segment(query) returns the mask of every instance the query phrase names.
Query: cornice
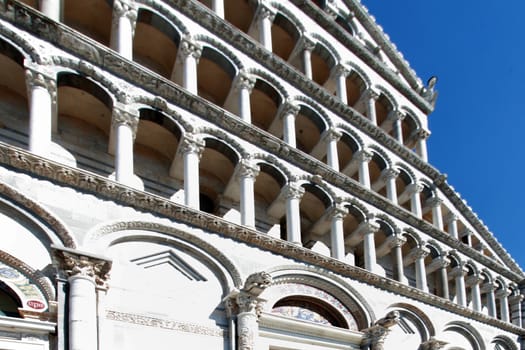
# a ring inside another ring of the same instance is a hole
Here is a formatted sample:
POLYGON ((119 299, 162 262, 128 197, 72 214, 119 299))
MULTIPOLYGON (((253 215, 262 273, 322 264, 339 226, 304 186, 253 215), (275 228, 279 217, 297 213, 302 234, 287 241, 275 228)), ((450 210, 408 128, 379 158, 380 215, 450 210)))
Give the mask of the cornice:
POLYGON ((31 175, 41 177, 59 184, 69 186, 81 191, 88 193, 96 194, 98 198, 108 199, 134 208, 156 214, 209 232, 213 232, 225 237, 246 243, 268 251, 331 271, 345 277, 351 278, 378 288, 393 292, 448 311, 464 317, 470 318, 512 333, 525 336, 525 330, 512 324, 501 321, 459 305, 448 300, 422 291, 418 289, 384 277, 371 273, 365 270, 286 241, 260 233, 252 229, 232 223, 219 217, 190 208, 155 195, 134 189, 81 169, 71 168, 5 144, 0 143, 0 164, 31 175), (52 171, 42 171, 42 167, 52 171))
MULTIPOLYGON (((326 181, 347 191, 410 224, 446 244, 496 270, 501 271, 501 265, 488 258, 475 250, 464 245, 422 220, 418 219, 403 208, 394 205, 378 194, 368 191, 347 176, 334 171, 325 164, 293 148, 274 136, 246 123, 217 106, 191 93, 174 83, 153 73, 134 62, 126 60, 112 50, 78 33, 65 25, 53 21, 27 6, 11 0, 6 0, 0 16, 9 22, 101 68, 155 95, 163 98, 213 123, 246 140, 250 140, 264 149, 310 173, 322 176, 326 181)), ((510 268, 514 276, 525 276, 522 270, 453 189, 446 182, 446 176, 420 158, 350 107, 342 103, 322 88, 291 68, 280 59, 251 40, 244 34, 199 5, 194 4, 192 0, 165 0, 191 17, 201 19, 205 26, 223 36, 242 51, 251 53, 256 60, 266 65, 282 78, 299 87, 303 87, 317 102, 341 116, 352 125, 369 136, 430 178, 441 190, 510 268)), ((65 63, 58 58, 58 64, 65 63)), ((0 26, 0 34, 4 32, 0 26)), ((510 271, 504 270, 503 275, 510 271)))
POLYGON ((378 42, 383 50, 396 66, 409 84, 408 86, 389 68, 375 56, 361 43, 342 29, 328 16, 311 1, 307 0, 289 0, 313 19, 340 42, 350 49, 358 57, 374 70, 420 109, 427 114, 431 113, 435 108, 418 93, 422 86, 419 79, 403 58, 401 58, 396 49, 378 28, 377 24, 370 20, 369 16, 364 10, 361 5, 356 5, 351 1, 345 1, 348 8, 352 10, 358 19, 363 25, 374 39, 378 42))

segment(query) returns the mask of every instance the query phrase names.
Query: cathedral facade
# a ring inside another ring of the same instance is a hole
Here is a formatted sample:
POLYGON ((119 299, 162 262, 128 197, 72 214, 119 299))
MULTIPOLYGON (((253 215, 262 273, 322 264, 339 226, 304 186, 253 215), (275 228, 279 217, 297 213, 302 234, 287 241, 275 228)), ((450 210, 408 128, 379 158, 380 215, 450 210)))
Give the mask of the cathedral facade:
POLYGON ((136 350, 140 349, 303 350, 350 349, 379 350, 516 350, 525 348, 524 314, 525 274, 478 217, 427 158, 428 118, 436 103, 435 77, 423 83, 359 0, 0 0, 0 283, 0 350, 136 350))

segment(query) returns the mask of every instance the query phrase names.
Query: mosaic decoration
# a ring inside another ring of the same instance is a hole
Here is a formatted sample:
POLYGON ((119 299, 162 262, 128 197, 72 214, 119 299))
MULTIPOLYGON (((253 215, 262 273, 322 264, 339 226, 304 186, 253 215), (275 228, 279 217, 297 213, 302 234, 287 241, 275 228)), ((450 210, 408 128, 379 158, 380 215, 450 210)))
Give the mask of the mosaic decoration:
POLYGON ((327 325, 332 325, 327 319, 318 313, 314 311, 304 307, 296 306, 280 306, 272 309, 272 313, 278 314, 282 316, 299 319, 301 320, 327 325))
POLYGON ((26 303, 21 307, 44 311, 47 307, 47 303, 38 287, 35 285, 27 278, 15 269, 0 262, 0 280, 10 287, 15 288, 23 294, 26 300, 22 302, 26 303))

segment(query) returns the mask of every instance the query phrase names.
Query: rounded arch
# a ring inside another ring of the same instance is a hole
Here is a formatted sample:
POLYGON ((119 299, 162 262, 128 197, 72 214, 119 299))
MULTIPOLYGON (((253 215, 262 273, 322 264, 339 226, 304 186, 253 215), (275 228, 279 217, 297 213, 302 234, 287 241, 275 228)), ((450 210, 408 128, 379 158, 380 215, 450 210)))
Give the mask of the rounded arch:
POLYGON ((173 25, 181 34, 183 36, 189 35, 190 33, 186 26, 174 12, 170 11, 170 8, 164 5, 164 3, 153 0, 136 0, 134 2, 143 6, 138 6, 138 11, 142 8, 147 9, 154 11, 160 14, 170 21, 173 25))
MULTIPOLYGON (((473 350, 485 350, 486 348, 481 335, 473 326, 465 322, 461 321, 453 321, 446 324, 444 328, 443 335, 447 334, 447 332, 457 333, 465 338, 471 346, 473 350)), ((448 341, 446 336, 442 337, 444 341, 448 341)), ((453 342, 448 344, 452 345, 456 345, 453 342)))
POLYGON ((307 97, 302 95, 298 95, 291 98, 289 103, 294 103, 299 106, 305 106, 311 109, 316 113, 322 117, 324 128, 323 130, 334 127, 333 122, 329 116, 325 111, 323 107, 316 102, 307 97))
POLYGON ((206 47, 211 49, 220 54, 224 59, 228 60, 229 64, 235 69, 231 72, 233 77, 237 75, 239 71, 245 69, 244 65, 234 52, 227 47, 223 44, 215 39, 203 34, 198 34, 193 37, 197 42, 201 43, 203 47, 203 52, 206 47))
POLYGON ((263 163, 267 163, 268 165, 276 168, 278 172, 282 175, 286 184, 292 180, 293 176, 292 172, 290 171, 286 165, 273 155, 269 154, 263 154, 255 153, 257 154, 252 154, 250 158, 257 164, 259 165, 263 163))
POLYGON ((421 310, 415 306, 411 304, 405 303, 395 303, 390 306, 387 310, 396 310, 400 312, 402 318, 408 318, 416 325, 419 332, 422 337, 421 342, 427 341, 428 340, 436 335, 436 331, 431 319, 421 310))
POLYGON ((461 257, 456 250, 452 250, 448 252, 448 256, 447 256, 450 260, 451 262, 449 266, 453 268, 454 267, 458 266, 462 266, 464 263, 463 259, 461 257))
POLYGON ((188 121, 179 113, 173 109, 169 106, 167 101, 159 97, 155 97, 142 95, 138 95, 133 97, 131 103, 136 104, 136 108, 140 110, 142 108, 151 108, 159 111, 167 115, 177 126, 181 130, 182 134, 194 131, 194 126, 188 121))
POLYGON ((27 60, 34 63, 39 64, 47 63, 48 57, 41 54, 42 51, 36 48, 33 43, 29 41, 25 38, 14 32, 8 28, 4 27, 0 28, 0 49, 5 53, 6 48, 12 49, 16 51, 21 55, 23 60, 27 60))
POLYGON ((338 52, 330 42, 323 36, 317 33, 309 33, 309 35, 313 38, 317 40, 327 51, 330 55, 329 61, 333 63, 332 68, 334 66, 341 61, 341 58, 338 52))
POLYGON ((498 345, 503 348, 500 350, 518 350, 518 348, 516 344, 512 339, 507 336, 503 335, 497 335, 491 342, 491 344, 498 345))
POLYGON ((203 139, 209 138, 210 139, 215 139, 219 142, 223 143, 233 152, 234 156, 232 155, 236 161, 243 158, 249 158, 249 154, 243 146, 235 139, 226 133, 221 130, 210 127, 201 127, 196 129, 195 130, 194 135, 203 139))
POLYGON ((358 218, 361 222, 365 221, 371 214, 367 207, 364 205, 358 200, 354 198, 349 198, 343 197, 339 199, 341 203, 342 204, 346 207, 350 209, 351 207, 351 212, 354 217, 358 218))
POLYGON ((416 179, 417 179, 416 175, 414 172, 410 167, 403 163, 399 162, 395 162, 393 166, 399 170, 400 170, 400 174, 405 173, 406 175, 405 182, 407 185, 412 183, 416 183, 416 179))
POLYGON ((278 92, 281 103, 288 100, 290 96, 288 91, 284 87, 274 76, 266 71, 256 68, 248 68, 247 71, 248 73, 253 75, 256 79, 260 79, 270 86, 278 92))
POLYGON ((427 247, 430 251, 430 256, 431 258, 444 257, 447 255, 445 251, 443 249, 436 241, 432 240, 425 242, 425 247, 427 247))
POLYGON ((370 77, 360 65, 353 61, 343 61, 342 63, 346 66, 352 69, 351 70, 351 71, 358 75, 360 79, 364 81, 366 86, 366 89, 368 89, 373 85, 370 77))
POLYGON ((298 31, 302 36, 305 31, 306 30, 302 21, 297 18, 282 2, 278 1, 271 1, 270 3, 272 7, 273 7, 278 10, 278 12, 282 13, 298 30, 298 31))
MULTIPOLYGON (((21 303, 20 307, 27 307, 27 300, 35 300, 39 295, 44 298, 43 302, 48 306, 50 301, 55 301, 56 297, 56 292, 51 280, 40 271, 36 270, 27 264, 3 250, 0 250, 0 281, 6 284, 17 296, 21 303), (20 275, 24 275, 25 279, 20 280, 20 275)), ((40 310, 45 312, 45 309, 40 310)))
POLYGON ((399 106, 396 99, 388 89, 381 85, 377 84, 373 86, 373 89, 377 91, 381 94, 385 96, 385 97, 391 105, 394 110, 396 110, 400 107, 399 106))
POLYGON ((403 235, 411 237, 416 243, 417 245, 417 247, 423 247, 426 245, 424 241, 420 235, 414 230, 410 228, 407 228, 403 231, 403 235))
POLYGON ((185 247, 193 249, 197 248, 202 250, 207 255, 206 259, 211 262, 217 267, 224 271, 223 278, 226 283, 224 290, 225 294, 229 292, 234 288, 240 288, 243 284, 240 273, 234 263, 224 254, 218 249, 211 244, 189 232, 183 231, 160 222, 140 221, 135 221, 123 220, 103 223, 96 226, 89 230, 83 240, 83 246, 89 251, 99 254, 104 254, 105 250, 115 243, 127 237, 134 237, 138 238, 146 236, 145 231, 152 233, 151 238, 155 237, 160 240, 167 243, 176 243, 177 240, 183 243, 185 247), (127 231, 135 231, 136 233, 132 235, 126 234, 127 231))
POLYGON ((20 211, 35 215, 35 219, 41 220, 44 225, 43 229, 46 233, 50 241, 54 244, 60 245, 69 248, 76 248, 77 244, 75 238, 65 224, 57 217, 37 202, 31 199, 12 187, 0 180, 0 199, 6 199, 8 203, 16 204, 20 211), (58 238, 58 240, 52 236, 51 232, 55 234, 58 238))
POLYGON ((371 151, 379 156, 385 168, 390 168, 392 167, 392 163, 391 159, 388 154, 384 151, 384 149, 374 144, 367 146, 367 149, 371 151))
POLYGON ((350 127, 346 124, 341 124, 339 123, 335 125, 335 127, 343 132, 343 133, 348 135, 358 147, 357 151, 358 150, 360 150, 364 148, 364 142, 362 138, 356 133, 354 129, 350 127))
POLYGON ((487 283, 492 283, 494 282, 494 278, 491 271, 487 269, 483 269, 480 271, 480 275, 484 277, 484 282, 487 283))
POLYGON ((361 295, 345 281, 333 276, 328 277, 313 268, 308 267, 288 266, 277 266, 266 271, 272 276, 273 281, 269 288, 266 289, 260 297, 265 298, 269 301, 264 305, 264 311, 269 312, 276 302, 286 296, 291 295, 298 295, 297 291, 292 288, 287 292, 286 289, 280 290, 274 287, 281 285, 292 284, 310 286, 326 293, 335 301, 332 305, 342 314, 349 324, 353 324, 350 317, 354 318, 357 330, 367 328, 375 318, 374 311, 363 296, 361 295))
POLYGON ((395 234, 401 230, 399 228, 392 219, 387 215, 383 213, 378 214, 374 215, 374 219, 380 226, 380 230, 383 231, 386 236, 389 236, 395 234))

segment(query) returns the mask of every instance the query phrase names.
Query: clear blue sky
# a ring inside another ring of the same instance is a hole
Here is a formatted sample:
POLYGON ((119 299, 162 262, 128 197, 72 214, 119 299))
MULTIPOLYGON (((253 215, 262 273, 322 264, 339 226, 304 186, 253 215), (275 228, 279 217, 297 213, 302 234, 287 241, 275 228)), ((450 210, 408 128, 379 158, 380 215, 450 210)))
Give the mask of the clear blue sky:
POLYGON ((525 269, 525 243, 523 222, 525 218, 525 175, 524 156, 525 98, 524 94, 525 80, 525 0, 513 0, 502 2, 491 0, 361 0, 424 82, 432 75, 438 76, 437 88, 439 93, 435 111, 430 115, 429 162, 443 173, 448 174, 448 182, 460 193, 516 261, 525 269))

